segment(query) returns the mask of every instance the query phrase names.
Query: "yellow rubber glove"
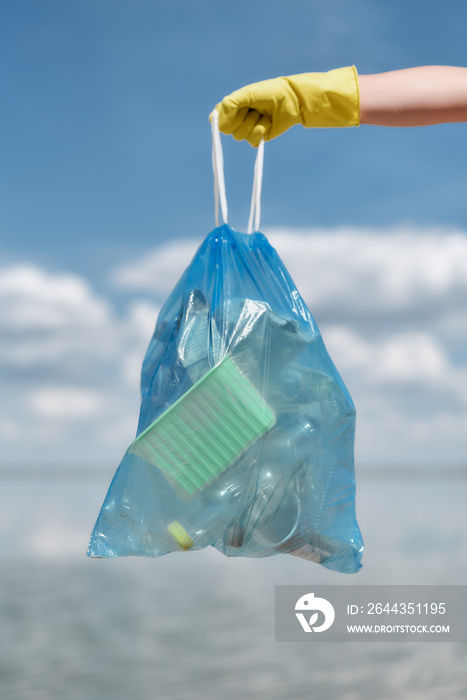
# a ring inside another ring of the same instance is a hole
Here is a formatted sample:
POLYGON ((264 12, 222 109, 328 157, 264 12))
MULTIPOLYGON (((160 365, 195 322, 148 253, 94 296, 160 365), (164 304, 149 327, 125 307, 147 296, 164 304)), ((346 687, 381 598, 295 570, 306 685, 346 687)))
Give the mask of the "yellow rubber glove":
POLYGON ((353 66, 321 73, 306 73, 267 80, 249 85, 228 95, 216 107, 219 117, 219 128, 221 132, 232 135, 238 140, 247 140, 252 146, 257 147, 262 139, 268 141, 278 136, 297 123, 307 127, 342 127, 359 125, 359 95, 357 69, 353 66))

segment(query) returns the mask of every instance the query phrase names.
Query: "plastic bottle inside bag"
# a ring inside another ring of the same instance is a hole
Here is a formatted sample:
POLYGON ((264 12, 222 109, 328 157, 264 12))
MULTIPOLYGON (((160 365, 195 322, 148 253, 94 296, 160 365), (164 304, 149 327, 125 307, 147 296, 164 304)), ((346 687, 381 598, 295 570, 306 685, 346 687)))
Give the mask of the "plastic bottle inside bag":
POLYGON ((178 347, 178 354, 192 382, 195 383, 219 361, 222 342, 215 321, 212 317, 203 295, 196 289, 190 296, 185 309, 180 331, 178 347))

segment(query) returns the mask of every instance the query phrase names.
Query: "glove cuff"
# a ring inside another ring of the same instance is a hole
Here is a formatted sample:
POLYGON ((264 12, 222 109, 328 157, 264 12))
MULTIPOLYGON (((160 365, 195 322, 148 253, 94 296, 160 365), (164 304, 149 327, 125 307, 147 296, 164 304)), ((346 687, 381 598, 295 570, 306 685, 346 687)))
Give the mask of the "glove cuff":
POLYGON ((360 106, 358 76, 355 66, 344 67, 323 73, 308 73, 290 76, 286 78, 296 95, 300 105, 301 124, 306 127, 339 127, 360 126, 360 106))

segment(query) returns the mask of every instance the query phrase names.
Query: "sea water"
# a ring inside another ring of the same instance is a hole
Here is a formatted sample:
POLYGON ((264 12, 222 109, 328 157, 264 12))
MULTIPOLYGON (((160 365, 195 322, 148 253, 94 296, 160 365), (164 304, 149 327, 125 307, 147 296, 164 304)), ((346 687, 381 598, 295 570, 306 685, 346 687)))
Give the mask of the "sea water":
POLYGON ((212 549, 168 555, 159 559, 89 560, 84 553, 97 508, 107 487, 111 472, 39 472, 19 470, 0 473, 0 641, 0 697, 4 700, 128 700, 262 699, 372 700, 376 698, 414 700, 467 698, 467 645, 451 643, 343 643, 287 644, 274 642, 274 584, 467 584, 467 527, 465 509, 467 478, 461 473, 396 470, 357 472, 357 511, 366 545, 362 570, 356 575, 339 574, 286 554, 264 559, 228 559, 212 549))

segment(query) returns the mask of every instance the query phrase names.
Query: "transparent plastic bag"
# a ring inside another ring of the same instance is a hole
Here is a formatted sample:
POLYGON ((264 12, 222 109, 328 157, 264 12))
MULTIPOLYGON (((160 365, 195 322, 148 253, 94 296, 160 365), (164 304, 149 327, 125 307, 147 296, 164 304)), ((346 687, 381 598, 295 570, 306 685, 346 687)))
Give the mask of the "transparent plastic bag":
MULTIPOLYGON (((211 545, 227 556, 262 557, 286 552, 322 564, 331 569, 351 573, 360 569, 363 545, 355 514, 355 486, 353 462, 355 411, 352 400, 327 352, 315 322, 278 255, 261 233, 242 234, 223 224, 209 233, 162 309, 142 367, 142 403, 136 440, 128 449, 114 477, 92 534, 87 555, 102 557, 134 555, 156 557, 170 552, 204 548, 211 545)), ((259 198, 262 164, 257 162, 253 203, 259 220, 259 198)), ((215 177, 224 215, 227 219, 223 180, 215 163, 215 177)), ((220 139, 213 153, 218 159, 220 139)), ((214 145, 219 137, 214 127, 214 145)))

